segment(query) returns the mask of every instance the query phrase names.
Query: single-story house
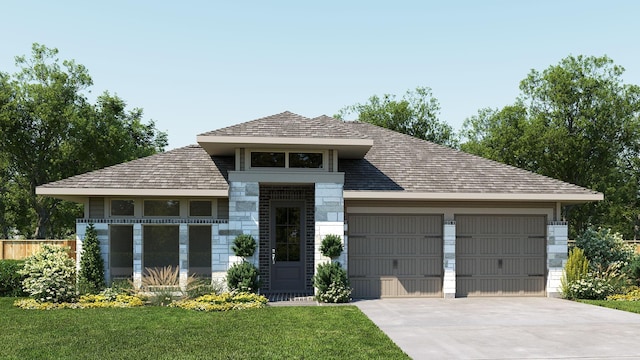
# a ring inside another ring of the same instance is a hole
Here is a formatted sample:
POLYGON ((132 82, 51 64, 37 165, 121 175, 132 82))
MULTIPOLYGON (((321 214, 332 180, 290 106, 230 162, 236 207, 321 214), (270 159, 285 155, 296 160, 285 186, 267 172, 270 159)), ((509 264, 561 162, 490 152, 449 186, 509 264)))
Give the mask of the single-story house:
POLYGON ((99 233, 107 280, 129 276, 139 285, 146 267, 179 266, 183 283, 191 273, 223 279, 229 266, 238 261, 230 247, 235 236, 242 233, 253 235, 259 246, 251 261, 261 270, 262 292, 314 293, 312 278, 317 265, 325 260, 318 250, 325 234, 341 235, 346 249, 339 260, 347 269, 355 298, 501 296, 553 296, 559 294, 560 278, 567 255, 567 224, 561 217, 562 205, 602 200, 603 194, 365 123, 340 121, 327 116, 309 118, 286 112, 197 135, 197 145, 191 145, 46 184, 37 188, 38 194, 84 203, 84 217, 77 220, 77 248, 80 253, 87 225, 93 222, 99 233))

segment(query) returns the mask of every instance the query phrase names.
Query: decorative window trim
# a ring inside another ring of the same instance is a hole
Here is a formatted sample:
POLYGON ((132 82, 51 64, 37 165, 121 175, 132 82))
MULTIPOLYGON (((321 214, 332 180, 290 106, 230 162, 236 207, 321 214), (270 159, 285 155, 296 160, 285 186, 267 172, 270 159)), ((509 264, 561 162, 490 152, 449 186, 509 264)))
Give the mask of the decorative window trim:
POLYGON ((112 218, 104 219, 80 218, 75 220, 77 224, 124 224, 122 225, 131 224, 226 224, 230 221, 227 219, 197 218, 172 218, 168 219, 162 218, 112 218))

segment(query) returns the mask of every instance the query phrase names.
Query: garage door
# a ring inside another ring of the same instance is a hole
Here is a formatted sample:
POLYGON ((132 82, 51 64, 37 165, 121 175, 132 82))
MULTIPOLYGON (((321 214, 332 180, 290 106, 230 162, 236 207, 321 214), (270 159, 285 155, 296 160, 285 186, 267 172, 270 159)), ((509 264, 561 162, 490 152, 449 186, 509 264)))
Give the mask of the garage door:
POLYGON ((349 258, 349 275, 354 298, 405 297, 440 297, 442 293, 442 216, 426 215, 350 215, 348 224, 349 234, 348 254, 349 258))
POLYGON ((546 216, 470 216, 456 216, 456 296, 545 296, 545 248, 546 216))

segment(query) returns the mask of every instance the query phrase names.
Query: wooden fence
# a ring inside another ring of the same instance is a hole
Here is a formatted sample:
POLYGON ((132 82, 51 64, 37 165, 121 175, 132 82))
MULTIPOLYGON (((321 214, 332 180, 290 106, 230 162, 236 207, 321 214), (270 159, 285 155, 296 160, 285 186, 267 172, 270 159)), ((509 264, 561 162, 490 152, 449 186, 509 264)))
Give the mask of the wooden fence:
POLYGON ((66 246, 70 248, 69 255, 71 258, 76 259, 76 240, 22 240, 0 239, 0 259, 23 259, 30 256, 39 250, 45 244, 62 246, 66 246))
MULTIPOLYGON (((640 254, 640 240, 636 240, 638 239, 634 240, 624 240, 625 242, 634 246, 636 250, 636 253, 640 254)), ((575 246, 575 240, 568 240, 569 249, 570 248, 574 246, 575 246)))

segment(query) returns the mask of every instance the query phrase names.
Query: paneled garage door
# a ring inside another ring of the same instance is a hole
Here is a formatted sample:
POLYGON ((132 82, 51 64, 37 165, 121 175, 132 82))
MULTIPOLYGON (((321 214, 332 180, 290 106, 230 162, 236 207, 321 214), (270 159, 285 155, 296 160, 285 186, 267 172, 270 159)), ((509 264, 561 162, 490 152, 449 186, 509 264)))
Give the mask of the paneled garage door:
POLYGON ((544 296, 546 267, 545 263, 546 243, 545 237, 546 227, 546 216, 477 216, 465 215, 456 217, 456 296, 544 296))
POLYGON ((353 289, 352 297, 357 298, 406 297, 440 297, 442 293, 442 223, 442 216, 432 215, 350 215, 348 225, 349 232, 348 264, 350 281, 353 289))

